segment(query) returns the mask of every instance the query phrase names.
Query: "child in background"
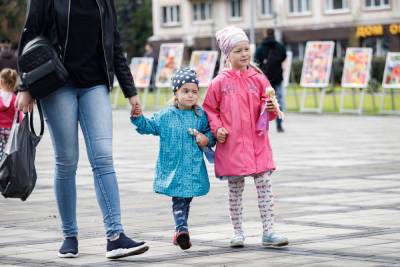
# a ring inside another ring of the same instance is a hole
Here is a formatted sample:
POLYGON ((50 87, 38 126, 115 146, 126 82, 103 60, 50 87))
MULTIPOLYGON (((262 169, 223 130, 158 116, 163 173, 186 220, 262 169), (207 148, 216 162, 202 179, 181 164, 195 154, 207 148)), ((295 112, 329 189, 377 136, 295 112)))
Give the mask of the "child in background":
POLYGON ((16 97, 15 93, 17 80, 17 72, 11 69, 5 68, 0 73, 0 159, 3 157, 5 146, 7 142, 10 132, 15 115, 16 109, 14 105, 16 97))
POLYGON ((156 113, 149 119, 143 116, 140 107, 136 109, 131 121, 136 127, 137 132, 141 134, 151 134, 160 136, 160 147, 153 187, 155 192, 172 197, 172 210, 176 226, 176 230, 173 239, 173 245, 179 245, 181 249, 187 249, 191 247, 188 225, 188 219, 190 204, 193 197, 206 195, 209 190, 209 180, 206 167, 204 160, 202 148, 209 146, 212 147, 215 143, 210 130, 206 114, 197 104, 199 97, 198 79, 194 70, 184 68, 176 72, 172 78, 172 82, 175 104, 156 113))
POLYGON ((216 35, 218 46, 227 58, 226 67, 212 82, 208 88, 203 107, 208 116, 212 132, 218 141, 215 154, 215 172, 217 177, 223 180, 228 180, 229 194, 229 207, 231 220, 234 230, 234 235, 230 243, 231 247, 244 247, 245 236, 242 227, 242 195, 245 184, 245 177, 252 177, 256 186, 258 197, 258 202, 263 228, 262 246, 284 246, 288 244, 288 239, 278 234, 273 231, 274 218, 273 209, 273 198, 271 187, 270 176, 275 167, 272 155, 272 151, 268 136, 268 132, 257 129, 257 122, 260 116, 260 112, 264 107, 268 112, 268 120, 274 120, 277 116, 277 107, 274 101, 268 98, 265 90, 270 87, 269 82, 260 70, 250 64, 250 47, 248 38, 242 29, 232 26, 219 30, 216 35))

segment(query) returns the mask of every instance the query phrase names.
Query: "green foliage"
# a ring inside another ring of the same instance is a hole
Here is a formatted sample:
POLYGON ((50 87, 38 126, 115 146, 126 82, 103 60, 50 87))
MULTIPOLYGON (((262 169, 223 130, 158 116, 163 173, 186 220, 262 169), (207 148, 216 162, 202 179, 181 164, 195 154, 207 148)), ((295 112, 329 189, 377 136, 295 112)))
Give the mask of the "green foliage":
POLYGON ((122 44, 125 50, 128 54, 128 58, 135 56, 139 56, 143 54, 144 50, 143 51, 144 46, 148 39, 152 34, 152 15, 151 0, 119 0, 115 2, 117 15, 118 17, 118 26, 121 36, 122 44))
POLYGON ((19 37, 23 27, 25 21, 26 5, 26 0, 0 0, 0 37, 10 40, 13 43, 18 43, 19 37))

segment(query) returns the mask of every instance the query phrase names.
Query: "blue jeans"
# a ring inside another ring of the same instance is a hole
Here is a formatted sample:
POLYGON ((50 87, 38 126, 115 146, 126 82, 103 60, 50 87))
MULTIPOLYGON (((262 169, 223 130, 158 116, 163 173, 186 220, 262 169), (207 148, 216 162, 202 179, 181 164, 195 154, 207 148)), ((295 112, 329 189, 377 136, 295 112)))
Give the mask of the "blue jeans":
MULTIPOLYGON (((276 90, 275 91, 277 99, 278 102, 280 106, 280 110, 283 111, 285 110, 285 105, 284 94, 283 90, 282 83, 278 83, 280 84, 276 84, 272 87, 276 90)), ((277 118, 276 120, 278 128, 282 123, 282 119, 277 118)))
POLYGON ((107 238, 111 238, 122 232, 119 195, 118 185, 112 159, 112 112, 108 90, 105 85, 94 86, 90 88, 80 89, 67 85, 41 100, 42 107, 54 148, 55 162, 55 192, 58 208, 62 222, 62 229, 65 237, 77 236, 78 230, 76 219, 76 173, 79 156, 78 133, 78 122, 82 130, 86 145, 88 157, 93 171, 95 188, 98 203, 102 212, 107 238))
POLYGON ((172 206, 174 218, 176 226, 176 232, 187 231, 188 231, 188 222, 187 224, 189 214, 190 204, 192 200, 192 198, 172 197, 173 206, 172 204, 172 206))

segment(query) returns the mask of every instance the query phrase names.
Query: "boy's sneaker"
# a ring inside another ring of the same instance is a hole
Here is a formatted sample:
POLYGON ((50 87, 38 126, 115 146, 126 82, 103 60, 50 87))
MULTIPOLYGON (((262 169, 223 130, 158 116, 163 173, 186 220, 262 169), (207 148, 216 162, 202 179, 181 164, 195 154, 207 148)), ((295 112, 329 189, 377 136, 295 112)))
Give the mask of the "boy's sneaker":
POLYGON ((141 254, 147 251, 150 248, 144 243, 146 242, 137 242, 129 238, 123 233, 121 233, 118 239, 113 241, 107 240, 107 248, 106 257, 110 259, 117 259, 129 256, 141 254))
POLYGON ((230 247, 235 248, 239 248, 244 247, 244 245, 245 237, 243 233, 236 233, 233 237, 230 242, 230 247))
POLYGON ((263 246, 268 247, 279 247, 288 245, 289 243, 288 239, 285 237, 275 233, 270 233, 272 234, 263 234, 262 243, 263 246))
POLYGON ((74 258, 78 257, 79 253, 78 252, 78 242, 77 237, 66 237, 58 253, 58 257, 63 258, 74 258))
POLYGON ((182 231, 180 232, 176 232, 174 235, 173 240, 173 244, 176 245, 177 245, 183 250, 189 249, 192 245, 190 239, 189 233, 186 231, 182 231))

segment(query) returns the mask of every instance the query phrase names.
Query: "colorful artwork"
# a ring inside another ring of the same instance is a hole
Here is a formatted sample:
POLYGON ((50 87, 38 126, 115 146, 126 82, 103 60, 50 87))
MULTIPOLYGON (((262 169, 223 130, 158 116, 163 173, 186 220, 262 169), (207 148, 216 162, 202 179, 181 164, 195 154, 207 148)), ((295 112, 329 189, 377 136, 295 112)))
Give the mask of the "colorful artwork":
POLYGON ((162 44, 160 48, 159 60, 158 62, 156 80, 156 87, 171 87, 171 78, 175 71, 181 67, 183 55, 184 47, 184 43, 168 43, 166 44, 162 44))
POLYGON ((342 87, 353 88, 366 88, 368 85, 370 75, 370 71, 372 55, 372 48, 347 48, 343 72, 342 77, 342 87))
POLYGON ((283 87, 288 87, 289 83, 290 74, 291 70, 292 61, 293 57, 293 53, 291 51, 287 51, 286 56, 286 58, 284 62, 282 62, 283 76, 283 87))
POLYGON ((194 69, 197 73, 199 81, 199 86, 202 87, 207 87, 211 81, 213 77, 215 67, 217 58, 218 56, 218 52, 216 51, 193 51, 190 62, 190 67, 194 69))
POLYGON ((389 52, 387 55, 385 68, 383 80, 383 87, 386 88, 400 88, 400 53, 398 52, 389 52))
POLYGON ((135 86, 139 88, 148 88, 150 84, 152 72, 153 62, 153 58, 149 57, 136 57, 134 58, 133 58, 130 66, 131 72, 134 79, 135 86))
POLYGON ((318 87, 322 88, 328 86, 331 70, 334 46, 334 42, 330 41, 310 41, 312 42, 307 42, 305 55, 303 63, 301 79, 301 86, 306 87, 318 87))

